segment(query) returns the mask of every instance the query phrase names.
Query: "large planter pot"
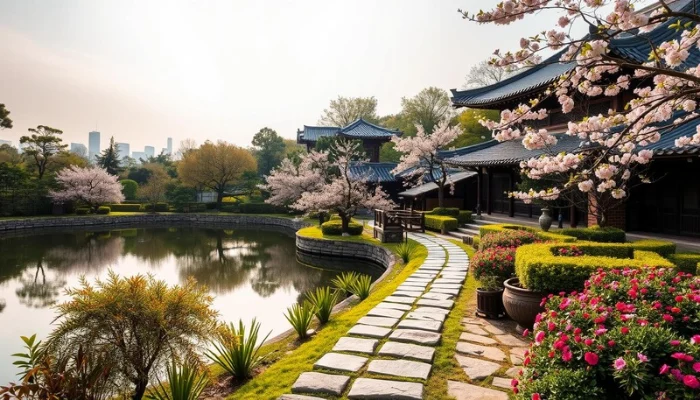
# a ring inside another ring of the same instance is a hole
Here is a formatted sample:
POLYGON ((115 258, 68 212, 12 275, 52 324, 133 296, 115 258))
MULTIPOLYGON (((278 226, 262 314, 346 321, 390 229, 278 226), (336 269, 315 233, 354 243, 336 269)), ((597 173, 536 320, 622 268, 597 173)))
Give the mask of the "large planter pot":
POLYGON ((539 218, 539 224, 542 230, 546 232, 549 230, 552 224, 553 220, 551 215, 551 211, 549 208, 545 207, 546 208, 542 208, 542 214, 539 218))
POLYGON ((546 294, 529 290, 521 287, 518 278, 510 278, 504 282, 505 289, 503 295, 503 304, 509 317, 516 321, 518 325, 516 329, 521 332, 525 329, 531 329, 535 321, 536 315, 545 310, 540 304, 546 294))
POLYGON ((481 288, 477 288, 477 315, 492 319, 499 319, 505 316, 505 310, 503 304, 503 289, 493 290, 486 290, 481 288))

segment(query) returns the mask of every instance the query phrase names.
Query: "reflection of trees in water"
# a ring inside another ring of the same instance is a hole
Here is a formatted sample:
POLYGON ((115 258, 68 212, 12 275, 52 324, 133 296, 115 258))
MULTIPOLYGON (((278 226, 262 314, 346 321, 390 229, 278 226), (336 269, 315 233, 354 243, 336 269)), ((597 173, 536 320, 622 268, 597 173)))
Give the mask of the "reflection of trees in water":
POLYGON ((0 313, 5 309, 6 305, 6 303, 4 299, 0 299, 0 313))
POLYGON ((81 275, 89 273, 100 273, 106 268, 116 263, 123 252, 124 243, 122 238, 118 237, 103 235, 91 235, 84 237, 79 237, 73 245, 67 246, 62 245, 51 248, 46 251, 44 258, 49 268, 58 270, 61 274, 66 275, 72 274, 81 275))
POLYGON ((30 307, 39 308, 44 308, 55 304, 60 291, 67 282, 59 278, 47 279, 43 264, 40 260, 36 265, 35 273, 28 269, 24 271, 23 275, 20 279, 22 286, 15 291, 19 299, 20 303, 30 307))

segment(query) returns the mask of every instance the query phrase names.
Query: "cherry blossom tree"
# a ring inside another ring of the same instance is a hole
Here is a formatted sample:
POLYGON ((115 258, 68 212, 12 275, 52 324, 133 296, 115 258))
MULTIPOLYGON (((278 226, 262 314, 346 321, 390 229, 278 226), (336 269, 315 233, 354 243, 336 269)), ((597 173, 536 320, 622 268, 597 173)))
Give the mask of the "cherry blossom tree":
POLYGON ((100 205, 110 203, 121 203, 124 199, 121 189, 121 184, 117 181, 117 177, 108 173, 104 169, 97 167, 89 167, 83 168, 76 166, 71 166, 58 172, 56 176, 56 181, 62 188, 56 191, 51 191, 50 195, 55 202, 60 203, 72 201, 87 205, 96 210, 100 205))
POLYGON ((421 125, 417 125, 417 135, 412 137, 393 137, 392 141, 395 145, 395 150, 404 153, 401 157, 400 162, 392 172, 396 174, 402 174, 407 178, 406 183, 410 186, 417 186, 422 184, 427 180, 434 182, 438 187, 438 201, 439 207, 444 207, 444 188, 449 185, 453 193, 454 185, 449 176, 449 167, 439 155, 439 151, 443 149, 457 138, 461 132, 459 126, 449 126, 448 120, 442 120, 435 128, 432 134, 428 134, 421 125))
POLYGON ((361 150, 357 142, 338 140, 331 147, 329 151, 312 151, 302 157, 298 165, 286 158, 279 167, 271 172, 262 188, 271 194, 266 202, 277 205, 288 205, 294 209, 307 212, 320 211, 337 212, 342 222, 342 232, 346 235, 351 218, 362 208, 387 210, 396 206, 378 184, 372 188, 367 177, 352 175, 350 168, 356 162, 361 150))
MULTIPOLYGON (((634 7, 642 2, 634 0, 505 0, 493 9, 471 13, 459 10, 465 19, 484 24, 507 25, 544 9, 553 16, 552 28, 521 39, 517 51, 503 53, 497 50, 491 63, 504 68, 534 65, 541 62, 543 52, 554 50, 561 52, 546 61, 553 63, 573 63, 572 68, 551 85, 547 90, 514 108, 502 111, 500 121, 483 121, 483 125, 494 131, 494 137, 500 141, 520 140, 527 149, 546 149, 545 154, 520 164, 522 171, 533 180, 554 175, 560 176, 559 183, 546 190, 510 193, 527 202, 537 198, 552 200, 564 194, 584 193, 588 197, 589 211, 595 215, 600 225, 605 225, 609 210, 627 197, 632 186, 652 181, 645 171, 654 153, 645 147, 658 141, 663 133, 681 124, 698 119, 697 98, 700 91, 700 66, 685 61, 700 42, 700 15, 668 7, 669 1, 661 0, 657 9, 649 13, 638 13, 634 7), (557 153, 552 149, 559 139, 548 130, 530 127, 534 122, 544 119, 558 108, 565 114, 571 115, 576 105, 585 103, 600 96, 617 96, 623 91, 630 91, 635 95, 625 99, 623 107, 583 119, 571 117, 565 134, 579 138, 582 146, 573 151, 557 153), (639 62, 615 52, 610 43, 622 37, 640 39, 650 47, 648 60, 639 62), (570 33, 574 24, 587 24, 591 33, 582 38, 573 37, 570 33), (647 34, 654 29, 663 29, 667 40, 655 43, 647 34)), ((692 136, 678 139, 675 146, 700 145, 700 131, 692 136)))

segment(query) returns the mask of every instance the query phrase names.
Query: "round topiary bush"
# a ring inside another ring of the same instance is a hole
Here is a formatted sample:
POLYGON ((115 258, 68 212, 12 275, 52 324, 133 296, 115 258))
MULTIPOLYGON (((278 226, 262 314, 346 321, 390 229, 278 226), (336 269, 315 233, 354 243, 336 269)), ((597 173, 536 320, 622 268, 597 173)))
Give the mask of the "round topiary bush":
POLYGON ((111 208, 107 206, 100 206, 97 210, 97 214, 108 214, 111 212, 111 208))
POLYGON ((535 233, 525 230, 513 230, 507 229, 499 232, 489 233, 481 237, 481 248, 500 247, 518 247, 522 245, 537 242, 538 238, 535 233))
POLYGON ((139 185, 136 181, 129 179, 124 179, 120 181, 122 188, 122 193, 126 200, 135 200, 137 195, 139 185))
POLYGON ((76 209, 76 215, 86 215, 90 213, 90 209, 85 207, 81 207, 76 209))
MULTIPOLYGON (((337 220, 331 219, 330 221, 326 222, 321 225, 321 229, 324 235, 342 235, 342 223, 338 218, 337 220)), ((348 233, 351 235, 361 235, 363 230, 363 226, 355 222, 351 221, 348 227, 348 233)))
POLYGON ((475 278, 480 279, 491 276, 499 278, 501 283, 505 280, 513 276, 515 263, 515 248, 509 247, 492 247, 488 248, 484 248, 476 252, 472 258, 471 263, 471 267, 475 278))

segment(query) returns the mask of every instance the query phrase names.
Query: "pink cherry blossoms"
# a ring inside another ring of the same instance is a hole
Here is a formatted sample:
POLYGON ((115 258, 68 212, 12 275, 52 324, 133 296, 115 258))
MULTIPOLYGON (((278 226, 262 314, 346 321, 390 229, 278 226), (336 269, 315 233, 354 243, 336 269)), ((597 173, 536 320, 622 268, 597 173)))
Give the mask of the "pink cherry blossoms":
POLYGON ((266 202, 278 205, 288 205, 292 208, 302 211, 327 211, 339 213, 345 230, 349 221, 360 208, 390 210, 396 206, 378 184, 372 189, 367 177, 353 175, 350 169, 353 163, 358 162, 359 143, 341 140, 333 144, 329 152, 312 151, 302 157, 298 165, 288 159, 284 160, 280 166, 271 172, 262 188, 272 194, 266 202))
MULTIPOLYGON (((552 28, 520 40, 518 51, 503 53, 496 50, 492 63, 507 69, 538 63, 542 51, 564 49, 560 55, 549 59, 549 63, 571 63, 571 69, 566 72, 543 93, 516 108, 502 111, 500 121, 481 121, 483 125, 492 130, 497 141, 520 140, 528 150, 544 150, 544 154, 521 164, 522 171, 532 180, 557 175, 559 183, 550 190, 511 193, 515 197, 525 200, 544 199, 574 191, 584 192, 596 198, 596 204, 602 204, 606 198, 622 199, 629 195, 630 177, 639 175, 641 182, 649 182, 642 168, 651 160, 653 152, 644 148, 659 141, 663 133, 681 124, 698 119, 697 98, 700 91, 700 65, 690 65, 687 61, 691 52, 700 47, 700 15, 670 9, 663 1, 657 10, 647 14, 635 12, 635 0, 505 0, 493 9, 472 14, 460 11, 464 18, 480 23, 506 25, 544 9, 558 11, 559 15, 552 21, 552 28), (618 106, 583 119, 572 117, 565 130, 555 132, 532 128, 533 122, 544 119, 553 113, 572 114, 578 106, 585 110, 592 99, 601 96, 618 97, 618 106), (636 62, 617 53, 611 43, 623 37, 628 41, 654 29, 665 29, 677 32, 672 39, 659 43, 643 38, 651 48, 649 59, 643 62, 636 62), (581 140, 577 151, 558 153, 551 148, 558 143, 557 134, 573 136, 581 140), (575 39, 568 34, 573 23, 587 23, 598 21, 591 29, 597 33, 575 39), (632 98, 620 96, 623 91, 633 94, 632 98)), ((700 146, 700 127, 694 135, 677 139, 675 147, 700 146)))
POLYGON ((117 177, 108 173, 104 169, 97 167, 89 167, 83 168, 73 165, 58 172, 56 176, 56 181, 62 188, 56 191, 51 191, 50 195, 55 202, 60 203, 72 201, 96 208, 100 205, 110 203, 121 203, 124 199, 122 192, 122 185, 117 181, 117 177))

